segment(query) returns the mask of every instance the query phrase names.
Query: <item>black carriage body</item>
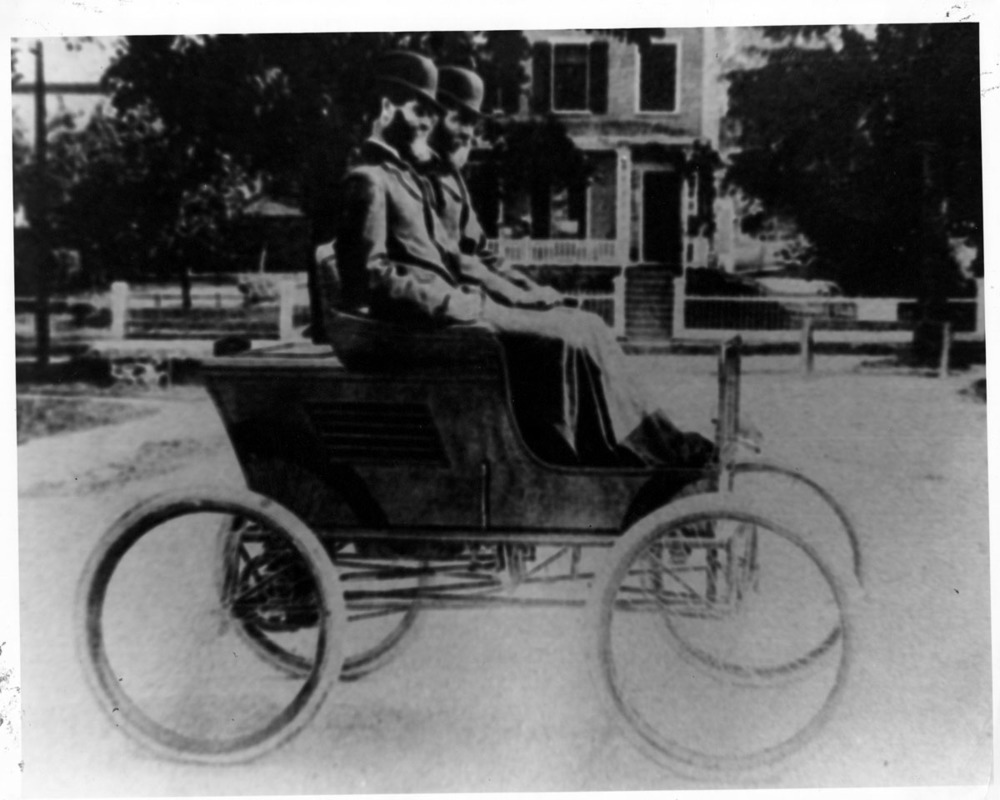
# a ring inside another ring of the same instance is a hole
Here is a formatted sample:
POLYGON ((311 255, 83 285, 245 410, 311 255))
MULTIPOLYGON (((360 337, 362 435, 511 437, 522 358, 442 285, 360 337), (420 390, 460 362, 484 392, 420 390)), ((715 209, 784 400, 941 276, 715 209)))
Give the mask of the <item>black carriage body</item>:
MULTIPOLYGON (((479 358, 455 357, 436 367, 362 372, 346 368, 330 348, 303 343, 277 346, 206 363, 207 386, 226 425, 250 488, 290 505, 315 529, 354 523, 370 528, 466 529, 471 535, 488 531, 615 533, 620 531, 636 496, 665 472, 648 469, 563 468, 541 462, 528 450, 515 424, 500 353, 480 341, 479 358), (326 488, 328 497, 296 507, 288 498, 295 490, 274 491, 275 467, 326 488)), ((689 482, 701 473, 671 471, 670 484, 689 482)), ((398 355, 388 343, 387 359, 398 355)))

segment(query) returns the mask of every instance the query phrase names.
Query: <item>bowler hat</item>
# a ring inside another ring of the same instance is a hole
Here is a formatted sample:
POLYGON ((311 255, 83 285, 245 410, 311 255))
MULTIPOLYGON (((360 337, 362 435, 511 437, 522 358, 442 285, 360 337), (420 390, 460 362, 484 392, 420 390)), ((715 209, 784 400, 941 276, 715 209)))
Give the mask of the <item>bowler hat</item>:
POLYGON ((469 112, 477 117, 485 116, 481 111, 485 93, 484 84, 479 75, 469 69, 452 66, 444 66, 439 69, 437 95, 439 101, 447 107, 455 108, 469 112))
POLYGON ((430 59, 415 53, 406 51, 392 51, 380 57, 376 65, 376 82, 380 89, 390 86, 403 88, 425 101, 438 112, 442 112, 443 108, 436 97, 438 74, 437 68, 430 59))

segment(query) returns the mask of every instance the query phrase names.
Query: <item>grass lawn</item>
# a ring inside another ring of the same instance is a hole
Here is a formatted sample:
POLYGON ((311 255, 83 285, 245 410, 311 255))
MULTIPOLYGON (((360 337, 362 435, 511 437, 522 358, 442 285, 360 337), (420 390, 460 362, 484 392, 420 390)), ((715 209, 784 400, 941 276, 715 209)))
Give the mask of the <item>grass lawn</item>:
POLYGON ((92 397, 68 397, 64 396, 28 397, 18 396, 17 401, 17 441, 20 445, 35 438, 122 422, 157 413, 156 409, 92 397))

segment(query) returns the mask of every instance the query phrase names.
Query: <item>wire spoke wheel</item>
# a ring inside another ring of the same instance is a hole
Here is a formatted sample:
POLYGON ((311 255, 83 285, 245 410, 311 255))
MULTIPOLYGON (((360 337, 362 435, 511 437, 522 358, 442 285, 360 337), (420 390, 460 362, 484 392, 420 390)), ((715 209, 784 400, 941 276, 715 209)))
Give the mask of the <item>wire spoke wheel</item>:
POLYGON ((850 513, 836 498, 819 483, 794 467, 777 462, 761 459, 734 462, 731 467, 732 492, 749 499, 760 507, 769 509, 769 514, 778 515, 783 523, 794 530, 809 530, 815 539, 824 543, 824 558, 836 558, 842 572, 850 568, 859 584, 864 584, 864 564, 859 533, 850 513))
POLYGON ((104 711, 140 743, 157 752, 179 759, 220 763, 251 759, 287 741, 314 716, 340 673, 345 622, 341 585, 331 562, 316 537, 290 512, 251 491, 219 489, 162 494, 127 512, 109 529, 88 561, 81 579, 77 628, 83 667, 104 711), (251 581, 228 580, 220 593, 217 563, 219 525, 235 515, 249 520, 276 546, 253 557, 251 581), (283 631, 283 648, 307 665, 297 676, 257 657, 237 621, 246 617, 283 631))
POLYGON ((833 710, 845 684, 850 657, 849 595, 836 575, 798 535, 765 519, 744 501, 732 497, 709 495, 684 499, 641 520, 616 544, 594 589, 589 617, 597 645, 592 649, 594 673, 605 700, 626 731, 648 754, 677 770, 697 776, 755 770, 794 753, 816 735, 833 710))
MULTIPOLYGON (((420 618, 419 593, 430 579, 430 571, 423 562, 410 559, 381 557, 351 542, 337 547, 333 557, 344 592, 348 624, 343 636, 345 656, 340 676, 342 680, 358 679, 383 666, 401 653, 401 642, 415 631, 420 618)), ((279 540, 275 539, 254 520, 244 517, 233 517, 224 521, 219 531, 218 584, 222 592, 231 591, 234 586, 246 591, 262 580, 261 566, 276 557, 296 559, 279 540)), ((259 656, 293 676, 305 675, 312 666, 308 655, 297 651, 287 629, 295 630, 309 617, 288 619, 276 618, 265 605, 258 605, 251 613, 237 614, 237 629, 259 656)), ((311 596, 303 592, 304 600, 311 596)))

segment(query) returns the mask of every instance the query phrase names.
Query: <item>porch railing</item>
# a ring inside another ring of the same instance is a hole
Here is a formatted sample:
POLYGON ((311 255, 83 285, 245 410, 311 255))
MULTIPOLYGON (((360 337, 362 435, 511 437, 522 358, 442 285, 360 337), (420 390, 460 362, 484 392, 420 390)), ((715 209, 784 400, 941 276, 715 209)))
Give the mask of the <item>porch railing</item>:
POLYGON ((594 265, 613 265, 626 263, 627 257, 623 243, 616 240, 584 239, 523 239, 492 239, 488 243, 489 249, 513 264, 594 265))

